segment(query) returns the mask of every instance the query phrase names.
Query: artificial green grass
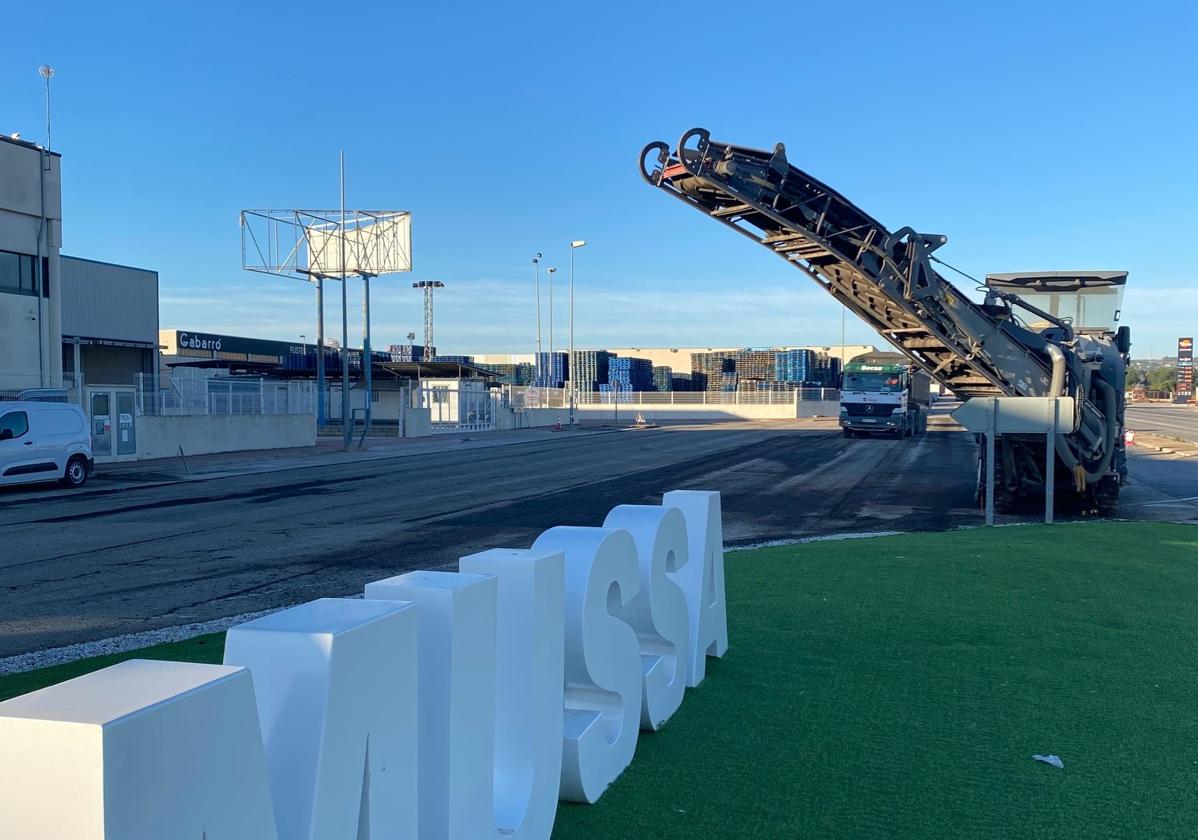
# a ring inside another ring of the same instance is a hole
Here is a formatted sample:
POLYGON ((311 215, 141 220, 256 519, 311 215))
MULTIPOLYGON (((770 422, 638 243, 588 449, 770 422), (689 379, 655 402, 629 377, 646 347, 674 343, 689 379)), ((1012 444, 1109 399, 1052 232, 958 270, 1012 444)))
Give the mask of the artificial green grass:
POLYGON ((732 554, 726 559, 731 648, 661 733, 644 737, 634 763, 595 807, 562 806, 554 836, 558 840, 605 838, 1154 838, 1198 836, 1198 528, 1145 523, 1089 523, 977 530, 803 545, 732 554), (1033 752, 1061 755, 1064 770, 1032 761, 1033 752))
MULTIPOLYGON (((1198 660, 1198 528, 1154 523, 1083 523, 924 534, 802 545, 728 554, 727 581, 731 647, 661 733, 642 734, 635 761, 596 806, 561 805, 554 840, 615 840, 619 838, 1001 838, 1194 837, 1198 829, 1198 660), (1033 762, 1032 753, 1058 753, 1064 770, 1033 762)), ((116 661, 107 658, 0 679, 1 698, 116 661)), ((156 650, 156 654, 219 662, 220 636, 195 649, 156 650)))

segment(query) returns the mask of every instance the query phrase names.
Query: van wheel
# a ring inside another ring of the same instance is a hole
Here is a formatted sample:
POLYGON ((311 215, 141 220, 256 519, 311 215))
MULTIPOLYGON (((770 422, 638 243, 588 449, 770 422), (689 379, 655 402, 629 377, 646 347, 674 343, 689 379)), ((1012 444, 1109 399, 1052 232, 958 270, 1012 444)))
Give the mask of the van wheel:
POLYGON ((68 462, 61 483, 65 486, 73 488, 77 488, 84 485, 88 477, 88 469, 86 459, 80 456, 74 456, 68 462))

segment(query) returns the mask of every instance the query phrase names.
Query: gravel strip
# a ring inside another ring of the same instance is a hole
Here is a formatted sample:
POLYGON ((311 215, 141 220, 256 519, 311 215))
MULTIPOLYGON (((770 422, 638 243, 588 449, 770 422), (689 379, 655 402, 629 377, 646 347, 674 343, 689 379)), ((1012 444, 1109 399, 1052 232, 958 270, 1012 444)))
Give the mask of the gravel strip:
POLYGON ((96 641, 76 644, 20 654, 0 659, 0 676, 8 674, 23 672, 97 656, 121 653, 163 643, 182 641, 198 636, 226 630, 235 625, 275 612, 282 608, 275 608, 207 621, 129 634, 96 641))

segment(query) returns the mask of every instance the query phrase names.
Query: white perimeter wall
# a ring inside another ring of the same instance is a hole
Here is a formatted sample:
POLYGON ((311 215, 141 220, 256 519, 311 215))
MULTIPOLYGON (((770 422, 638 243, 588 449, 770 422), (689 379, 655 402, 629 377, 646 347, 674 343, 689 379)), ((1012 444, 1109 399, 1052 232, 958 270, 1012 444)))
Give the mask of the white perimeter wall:
POLYGON ((316 424, 314 415, 257 415, 223 416, 202 415, 198 416, 142 416, 137 418, 138 459, 159 458, 177 456, 181 445, 185 455, 194 455, 248 450, 277 449, 316 446, 316 424))
POLYGON ((618 416, 612 404, 575 406, 575 416, 585 420, 610 420, 617 417, 622 421, 632 420, 639 414, 647 420, 684 420, 753 419, 790 419, 821 416, 834 417, 838 415, 839 403, 835 401, 813 400, 804 400, 797 403, 773 404, 689 404, 623 403, 618 405, 618 416))

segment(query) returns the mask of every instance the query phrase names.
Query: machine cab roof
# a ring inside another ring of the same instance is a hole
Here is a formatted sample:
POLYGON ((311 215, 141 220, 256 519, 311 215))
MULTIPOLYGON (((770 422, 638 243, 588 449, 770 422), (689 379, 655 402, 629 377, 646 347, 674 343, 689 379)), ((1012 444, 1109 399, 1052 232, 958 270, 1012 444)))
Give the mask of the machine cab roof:
MULTIPOLYGON (((997 291, 1015 295, 1028 304, 1068 324, 1078 333, 1111 332, 1116 330, 1121 313, 1122 300, 1128 273, 1124 271, 1078 271, 1074 272, 1043 272, 987 274, 986 286, 997 291)), ((1051 322, 1027 313, 1021 313, 1031 329, 1040 330, 1053 326, 1051 322)))

